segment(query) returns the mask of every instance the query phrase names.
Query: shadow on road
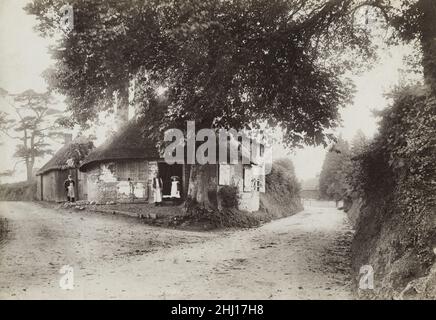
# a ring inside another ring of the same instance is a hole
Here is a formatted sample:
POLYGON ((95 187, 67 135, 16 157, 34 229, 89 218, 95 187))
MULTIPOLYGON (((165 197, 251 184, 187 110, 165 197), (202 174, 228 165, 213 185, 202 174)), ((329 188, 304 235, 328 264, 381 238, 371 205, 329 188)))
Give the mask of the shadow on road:
POLYGON ((0 247, 2 247, 6 241, 7 240, 8 228, 8 222, 6 218, 4 218, 0 217, 0 247))

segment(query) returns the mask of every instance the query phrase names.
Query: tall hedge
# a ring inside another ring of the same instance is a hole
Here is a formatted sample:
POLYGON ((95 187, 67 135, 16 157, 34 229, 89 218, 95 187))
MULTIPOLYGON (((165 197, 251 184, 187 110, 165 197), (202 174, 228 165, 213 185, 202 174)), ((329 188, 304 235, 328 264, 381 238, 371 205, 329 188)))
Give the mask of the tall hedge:
POLYGON ((362 265, 372 265, 375 272, 375 289, 374 293, 376 297, 404 297, 405 293, 411 296, 430 297, 434 295, 434 272, 436 237, 436 99, 427 93, 424 87, 408 87, 395 91, 392 97, 395 103, 381 114, 379 134, 363 153, 354 159, 357 164, 352 181, 354 189, 363 203, 357 222, 356 234, 353 243, 353 264, 356 274, 362 265))

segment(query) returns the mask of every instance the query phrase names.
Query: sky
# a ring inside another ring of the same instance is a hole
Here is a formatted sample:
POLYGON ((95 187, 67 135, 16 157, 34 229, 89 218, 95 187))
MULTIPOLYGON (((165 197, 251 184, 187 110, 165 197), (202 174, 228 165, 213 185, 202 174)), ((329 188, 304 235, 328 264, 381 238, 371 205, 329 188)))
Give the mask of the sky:
MULTIPOLYGON (((12 93, 18 93, 28 89, 33 89, 38 92, 43 92, 48 87, 40 74, 53 63, 46 51, 50 41, 40 37, 33 29, 36 23, 34 17, 27 15, 22 8, 29 0, 0 0, 0 87, 12 93)), ((398 69, 403 67, 403 56, 411 51, 407 46, 399 46, 383 50, 380 61, 368 72, 352 77, 357 91, 353 103, 340 111, 342 119, 342 126, 336 130, 337 134, 350 141, 358 130, 362 130, 367 137, 371 137, 377 132, 377 121, 372 114, 371 110, 380 110, 387 107, 390 102, 383 96, 397 83, 400 76, 398 69)), ((293 160, 298 179, 307 179, 314 178, 320 173, 326 150, 321 147, 307 147, 293 151, 287 150, 281 146, 275 145, 273 151, 275 158, 289 157, 293 160)), ((3 156, 0 161, 0 172, 11 169, 16 161, 12 155, 15 148, 14 142, 0 135, 1 144, 0 149, 3 156)), ((10 178, 2 178, 1 182, 17 181, 26 179, 24 168, 18 167, 15 176, 10 178)), ((36 167, 41 167, 49 158, 45 157, 36 163, 36 167)), ((7 111, 7 105, 0 100, 0 107, 2 111, 7 111)), ((103 140, 104 132, 94 132, 100 137, 99 142, 103 140)), ((61 148, 60 144, 55 144, 54 149, 61 148)), ((61 101, 58 108, 63 108, 61 101)))
MULTIPOLYGON (((342 119, 342 123, 340 127, 335 130, 337 135, 341 135, 346 141, 351 141, 359 129, 369 138, 373 137, 378 128, 378 119, 374 116, 372 111, 376 110, 378 111, 388 107, 390 103, 389 99, 384 95, 399 83, 402 75, 399 70, 404 68, 403 57, 410 52, 410 48, 406 46, 399 46, 381 51, 379 61, 371 70, 360 75, 351 77, 356 87, 356 92, 353 103, 340 110, 340 115, 342 119)), ((322 147, 308 147, 291 153, 298 178, 303 180, 314 178, 320 173, 325 155, 327 150, 322 147)))
MULTIPOLYGON (((47 52, 48 41, 41 38, 32 30, 35 23, 35 19, 24 12, 21 8, 28 2, 25 0, 0 0, 0 87, 11 93, 18 93, 28 89, 33 89, 38 92, 42 92, 46 90, 46 85, 40 74, 51 64, 50 58, 47 52)), ((3 144, 0 147, 1 154, 3 155, 0 159, 0 172, 12 169, 16 161, 12 156, 15 150, 15 143, 1 135, 0 140, 3 144)), ((25 180, 25 172, 23 167, 17 167, 17 175, 9 179, 2 178, 1 182, 9 180, 25 180)), ((4 101, 0 101, 0 107, 2 111, 10 111, 4 101)))

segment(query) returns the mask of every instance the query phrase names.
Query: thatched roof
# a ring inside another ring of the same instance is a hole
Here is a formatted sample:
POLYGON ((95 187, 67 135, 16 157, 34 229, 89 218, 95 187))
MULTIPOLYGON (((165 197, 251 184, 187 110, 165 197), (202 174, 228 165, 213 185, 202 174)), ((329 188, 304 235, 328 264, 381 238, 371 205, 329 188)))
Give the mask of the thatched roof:
POLYGON ((103 162, 108 162, 116 160, 145 159, 158 159, 160 158, 156 143, 145 134, 143 121, 135 119, 133 119, 126 124, 119 132, 109 139, 102 145, 91 152, 85 159, 80 167, 80 171, 86 171, 89 166, 95 164, 103 162))
POLYGON ((37 171, 36 175, 42 175, 50 171, 55 170, 63 170, 73 168, 78 168, 83 160, 89 153, 94 147, 93 142, 86 138, 82 137, 78 137, 69 143, 66 144, 58 151, 55 154, 42 168, 37 171))

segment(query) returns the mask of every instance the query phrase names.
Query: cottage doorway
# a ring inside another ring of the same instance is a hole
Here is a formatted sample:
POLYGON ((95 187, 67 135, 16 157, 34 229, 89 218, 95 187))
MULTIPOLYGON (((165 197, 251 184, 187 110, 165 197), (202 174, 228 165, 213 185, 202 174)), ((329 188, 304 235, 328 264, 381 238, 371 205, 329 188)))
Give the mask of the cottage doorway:
POLYGON ((175 176, 179 177, 180 184, 182 189, 181 193, 183 197, 183 165, 181 164, 174 164, 170 165, 166 163, 162 162, 158 162, 158 168, 159 174, 162 179, 163 183, 163 194, 164 198, 166 197, 170 197, 171 191, 171 176, 175 176))

